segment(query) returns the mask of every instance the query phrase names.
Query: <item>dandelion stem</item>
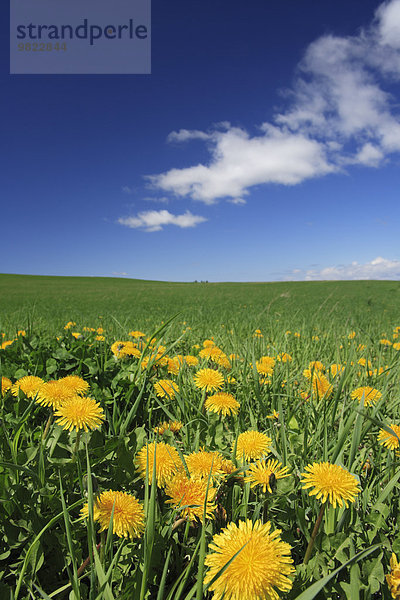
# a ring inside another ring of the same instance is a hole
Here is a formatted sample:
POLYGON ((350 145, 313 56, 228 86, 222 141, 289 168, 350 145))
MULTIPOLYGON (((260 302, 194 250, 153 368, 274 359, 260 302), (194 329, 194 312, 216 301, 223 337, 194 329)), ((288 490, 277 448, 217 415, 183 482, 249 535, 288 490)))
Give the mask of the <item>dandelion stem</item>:
POLYGON ((42 440, 43 442, 46 438, 50 428, 51 422, 52 424, 53 415, 51 412, 48 419, 42 436, 42 440))
POLYGON ((326 502, 322 504, 320 511, 320 512, 316 521, 309 541, 304 559, 304 564, 305 566, 308 562, 311 556, 311 554, 317 534, 322 521, 325 509, 325 507, 327 503, 326 502))
MULTIPOLYGON (((77 572, 77 576, 79 577, 83 572, 90 562, 90 557, 87 557, 83 563, 82 563, 77 572)), ((96 549, 99 550, 101 546, 101 542, 96 545, 96 549)))
POLYGON ((77 453, 79 448, 80 438, 81 431, 79 429, 77 432, 75 445, 74 448, 72 458, 72 462, 75 462, 77 453))

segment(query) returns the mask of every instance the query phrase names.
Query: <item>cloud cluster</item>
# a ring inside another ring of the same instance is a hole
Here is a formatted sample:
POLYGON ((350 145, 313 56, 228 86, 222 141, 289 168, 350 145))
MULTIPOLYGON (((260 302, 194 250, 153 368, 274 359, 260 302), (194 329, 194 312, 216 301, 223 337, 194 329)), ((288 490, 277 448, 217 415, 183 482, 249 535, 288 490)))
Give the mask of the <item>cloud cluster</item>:
POLYGON ((298 68, 293 88, 289 93, 289 103, 287 109, 275 115, 274 122, 261 124, 258 135, 252 135, 242 129, 224 123, 206 132, 186 129, 171 133, 167 140, 171 142, 186 142, 196 139, 206 143, 210 153, 210 161, 186 168, 175 168, 149 178, 154 187, 177 196, 190 198, 211 204, 223 198, 242 202, 252 186, 271 183, 287 185, 295 185, 307 179, 342 170, 349 165, 362 165, 376 168, 392 153, 400 151, 400 114, 387 87, 400 79, 400 0, 392 0, 381 4, 370 27, 361 31, 357 36, 345 37, 326 35, 318 39, 309 46, 298 68))
POLYGON ((194 215, 188 211, 180 215, 175 215, 166 210, 151 210, 147 211, 139 212, 137 216, 132 216, 118 219, 118 223, 126 226, 130 228, 138 228, 143 229, 147 232, 153 232, 162 230, 165 225, 174 225, 183 228, 193 227, 207 220, 207 219, 201 216, 194 215))
POLYGON ((310 270, 294 269, 289 277, 285 278, 288 280, 303 280, 307 281, 324 280, 400 280, 400 261, 387 259, 382 257, 377 257, 371 261, 363 264, 353 261, 351 264, 326 267, 319 270, 315 269, 310 270))

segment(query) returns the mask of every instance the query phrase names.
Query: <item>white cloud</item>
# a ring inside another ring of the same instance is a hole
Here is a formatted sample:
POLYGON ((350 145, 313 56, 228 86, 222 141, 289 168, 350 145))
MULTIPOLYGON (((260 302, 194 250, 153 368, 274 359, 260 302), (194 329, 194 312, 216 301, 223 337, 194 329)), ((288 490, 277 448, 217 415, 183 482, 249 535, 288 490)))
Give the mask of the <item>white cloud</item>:
POLYGON ((297 269, 293 269, 292 274, 286 279, 291 280, 304 280, 308 281, 319 280, 400 280, 400 260, 377 257, 371 261, 363 264, 353 261, 351 264, 326 267, 321 269, 311 269, 307 270, 297 269))
POLYGON ((193 130, 181 129, 181 130, 172 132, 168 135, 167 140, 169 142, 184 142, 190 140, 199 139, 204 141, 209 140, 212 136, 208 133, 197 130, 193 130))
POLYGON ((379 20, 378 28, 382 44, 385 44, 391 46, 396 49, 400 49, 400 0, 393 0, 392 2, 381 5, 377 11, 377 16, 379 20))
POLYGON ((370 27, 360 31, 358 35, 347 37, 325 35, 311 43, 298 67, 293 89, 287 94, 290 103, 286 109, 275 115, 274 122, 260 125, 260 135, 252 135, 225 122, 218 124, 208 131, 182 129, 169 135, 168 141, 184 142, 197 138, 207 143, 211 159, 206 163, 184 168, 175 168, 149 178, 154 187, 181 197, 187 197, 210 204, 220 199, 244 199, 253 185, 267 184, 296 185, 305 180, 341 170, 350 164, 377 168, 392 152, 400 152, 400 113, 386 85, 400 79, 400 0, 390 0, 379 7, 370 27))
POLYGON ((212 204, 219 198, 226 197, 233 199, 242 198, 249 193, 248 188, 255 185, 266 183, 278 183, 288 185, 300 183, 304 179, 332 171, 335 167, 329 166, 325 158, 325 150, 322 144, 299 133, 291 133, 271 125, 264 125, 264 134, 257 137, 250 137, 246 131, 235 127, 223 132, 214 132, 213 137, 212 160, 209 166, 199 165, 183 169, 172 169, 166 173, 151 178, 152 183, 163 190, 212 204))
POLYGON ((181 215, 174 215, 166 210, 152 210, 140 212, 137 216, 126 217, 118 219, 118 223, 133 228, 143 228, 145 231, 150 232, 160 231, 165 225, 174 225, 183 228, 193 227, 207 220, 207 219, 201 216, 194 215, 188 211, 181 215))

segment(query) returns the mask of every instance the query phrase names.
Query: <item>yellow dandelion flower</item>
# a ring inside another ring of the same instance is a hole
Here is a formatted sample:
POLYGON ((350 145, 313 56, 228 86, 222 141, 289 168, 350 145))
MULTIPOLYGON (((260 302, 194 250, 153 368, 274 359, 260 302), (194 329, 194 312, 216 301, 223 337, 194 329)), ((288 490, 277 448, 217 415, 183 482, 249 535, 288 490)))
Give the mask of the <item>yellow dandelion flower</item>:
POLYGON ((291 362, 292 360, 292 356, 284 351, 277 356, 277 360, 283 362, 291 362))
POLYGON ((76 375, 70 375, 65 377, 58 380, 71 389, 71 391, 77 394, 82 394, 87 392, 89 388, 89 384, 82 378, 76 375))
POLYGON ((180 421, 164 421, 157 426, 153 428, 153 431, 159 434, 160 435, 164 435, 165 431, 169 430, 174 433, 177 433, 182 429, 183 425, 180 421))
POLYGON ((204 358, 206 359, 210 358, 213 352, 216 347, 214 345, 212 346, 207 346, 200 350, 199 355, 200 358, 204 358))
POLYGON ((215 341, 214 343, 213 339, 206 339, 205 341, 204 339, 203 346, 204 348, 209 347, 215 346, 215 341))
POLYGON ((387 431, 383 429, 380 429, 378 437, 380 444, 390 449, 391 450, 395 450, 399 448, 400 444, 399 440, 400 436, 400 425, 390 424, 389 426, 392 432, 387 431))
POLYGON ((83 337, 81 333, 79 332, 71 332, 71 334, 75 339, 79 339, 83 337))
POLYGON ((333 391, 333 387, 323 373, 318 371, 313 373, 312 382, 313 393, 320 399, 325 397, 328 398, 330 397, 333 391))
POLYGON ((169 428, 173 433, 177 433, 183 428, 183 424, 179 421, 174 420, 176 421, 169 421, 169 428))
POLYGON ((6 377, 2 377, 1 380, 1 392, 3 397, 7 391, 12 388, 12 383, 10 379, 6 377))
MULTIPOLYGON (((101 493, 94 503, 93 510, 94 520, 100 523, 100 531, 107 531, 109 528, 112 514, 113 516, 113 532, 120 537, 139 537, 144 533, 145 523, 144 511, 142 503, 133 496, 125 492, 109 490, 101 493)), ((89 512, 87 503, 81 510, 82 517, 88 518, 89 512)))
POLYGON ((343 373, 344 371, 344 366, 343 366, 340 364, 332 364, 330 367, 330 371, 331 375, 333 378, 343 373))
POLYGON ((267 416, 268 419, 279 419, 279 412, 274 409, 272 414, 267 416))
POLYGON ((210 451, 200 450, 200 451, 192 453, 185 457, 185 461, 192 478, 196 479, 199 478, 208 478, 210 474, 212 478, 217 478, 224 474, 223 464, 224 460, 223 456, 216 451, 210 451))
POLYGON ((162 398, 166 397, 170 398, 174 398, 177 393, 179 393, 179 387, 176 383, 171 380, 163 379, 165 380, 160 380, 153 385, 156 391, 156 395, 162 398))
POLYGON ((324 371, 325 369, 325 368, 322 362, 317 360, 318 361, 312 361, 309 363, 309 367, 308 367, 310 371, 324 371))
POLYGON ((97 335, 96 337, 95 335, 95 340, 98 341, 105 341, 105 337, 102 335, 97 335))
POLYGON ((223 353, 222 353, 215 356, 211 356, 211 360, 217 364, 217 365, 222 367, 226 369, 230 369, 231 368, 231 364, 227 356, 223 353))
POLYGON ((118 354, 118 358, 132 357, 136 358, 140 358, 141 356, 141 352, 132 341, 128 341, 123 343, 123 344, 120 348, 118 354))
POLYGON ((64 326, 65 331, 66 330, 67 330, 75 326, 76 326, 76 322, 70 321, 64 326))
POLYGON ((262 338, 264 337, 260 329, 256 329, 253 335, 253 337, 258 338, 262 338))
POLYGON ((222 374, 218 371, 213 369, 205 368, 197 371, 194 377, 195 386, 208 392, 215 391, 221 389, 224 383, 224 378, 222 374))
POLYGON ((39 389, 35 401, 43 406, 48 406, 55 410, 59 408, 64 403, 72 398, 75 394, 74 390, 63 381, 61 380, 54 380, 43 383, 39 389))
POLYGON ((17 333, 18 337, 19 336, 25 337, 26 335, 26 331, 24 330, 18 330, 17 333))
POLYGON ((273 374, 273 370, 276 362, 274 358, 269 356, 263 356, 260 360, 256 361, 256 368, 258 373, 265 376, 273 374))
POLYGON ((205 559, 205 563, 209 568, 204 580, 204 584, 209 584, 213 579, 226 565, 233 557, 233 560, 221 575, 210 585, 209 590, 213 593, 213 600, 269 600, 278 600, 278 594, 276 590, 287 592, 291 589, 292 583, 289 577, 294 571, 292 559, 290 555, 291 546, 280 539, 281 530, 271 531, 271 522, 263 524, 259 520, 254 523, 250 520, 240 521, 238 525, 232 522, 218 534, 214 535, 213 539, 210 545, 210 552, 205 559))
POLYGON ((400 600, 400 566, 396 556, 393 552, 390 561, 390 569, 391 569, 390 573, 386 575, 386 579, 392 598, 396 600, 400 600))
POLYGON ((272 440, 265 434, 254 430, 250 430, 240 434, 237 439, 236 454, 236 458, 243 461, 243 457, 246 461, 256 460, 261 458, 268 453, 271 446, 272 440))
POLYGON ((214 412, 218 414, 227 415, 237 415, 240 405, 240 404, 231 394, 223 392, 218 392, 218 393, 208 397, 205 402, 205 408, 210 412, 214 412))
POLYGON ((161 423, 153 428, 153 431, 159 435, 163 435, 165 432, 165 431, 169 430, 169 426, 168 422, 165 421, 161 423))
POLYGON ((214 501, 216 493, 215 488, 210 484, 207 491, 208 480, 204 479, 192 479, 187 477, 183 472, 170 479, 165 488, 166 495, 171 499, 165 501, 176 508, 181 510, 181 516, 186 517, 191 521, 197 518, 201 520, 203 518, 204 506, 207 494, 206 513, 206 518, 212 518, 215 507, 214 501))
POLYGON ((65 429, 71 431, 75 428, 78 431, 83 428, 86 433, 89 430, 97 429, 105 419, 104 411, 97 402, 92 398, 75 395, 69 400, 60 406, 55 412, 57 418, 56 422, 65 429))
POLYGON ((182 366, 182 364, 179 358, 178 357, 175 357, 167 359, 167 372, 175 375, 178 374, 182 366))
POLYGON ((120 351, 124 345, 124 342, 120 340, 116 340, 111 346, 111 350, 114 355, 114 356, 118 357, 120 351))
POLYGON ((231 475, 235 470, 236 472, 237 468, 233 462, 229 459, 223 459, 222 464, 222 469, 226 476, 227 475, 231 475))
POLYGON ((134 338, 140 338, 145 337, 145 334, 143 332, 134 330, 134 331, 129 332, 129 335, 133 337, 134 338))
POLYGON ((358 364, 362 366, 366 366, 368 369, 372 369, 372 363, 369 359, 367 362, 366 358, 362 357, 357 361, 357 365, 358 364))
POLYGON ((138 453, 136 459, 136 465, 141 477, 144 479, 146 478, 146 468, 147 466, 149 484, 152 483, 154 459, 154 454, 156 454, 155 466, 156 474, 156 482, 158 487, 164 486, 167 482, 170 479, 183 469, 183 466, 176 448, 168 444, 161 442, 153 442, 143 447, 138 453))
POLYGON ((183 356, 185 361, 188 366, 197 366, 199 362, 198 358, 194 356, 190 355, 183 356))
POLYGON ((17 380, 12 386, 11 391, 12 395, 17 397, 20 390, 29 398, 34 398, 36 395, 40 387, 44 382, 40 377, 34 376, 26 376, 17 380))
POLYGON ((351 331, 348 335, 348 339, 354 339, 355 335, 356 337, 356 333, 355 331, 351 331))
POLYGON ((359 401, 363 398, 364 400, 364 404, 367 406, 374 404, 382 397, 382 393, 374 388, 367 386, 363 386, 365 387, 360 387, 355 390, 351 393, 351 398, 359 401))
POLYGON ((396 351, 400 350, 400 343, 394 343, 392 347, 394 348, 392 349, 398 350, 396 351))
POLYGON ((326 462, 314 463, 305 467, 306 472, 302 474, 303 479, 302 484, 303 489, 314 488, 308 492, 310 496, 314 495, 324 503, 328 500, 336 508, 337 504, 348 506, 348 502, 354 502, 356 497, 361 491, 356 477, 339 465, 326 462))
POLYGON ((250 486, 253 488, 257 486, 262 486, 262 491, 272 493, 271 482, 276 479, 281 479, 289 476, 289 469, 286 467, 282 467, 282 463, 275 459, 270 459, 267 461, 264 458, 250 465, 249 469, 247 470, 245 478, 244 477, 245 482, 250 482, 250 486))
POLYGON ((380 340, 379 343, 384 346, 391 346, 392 344, 393 343, 389 340, 384 338, 380 340))
POLYGON ((0 344, 0 349, 5 349, 9 346, 13 344, 14 340, 6 340, 0 344))

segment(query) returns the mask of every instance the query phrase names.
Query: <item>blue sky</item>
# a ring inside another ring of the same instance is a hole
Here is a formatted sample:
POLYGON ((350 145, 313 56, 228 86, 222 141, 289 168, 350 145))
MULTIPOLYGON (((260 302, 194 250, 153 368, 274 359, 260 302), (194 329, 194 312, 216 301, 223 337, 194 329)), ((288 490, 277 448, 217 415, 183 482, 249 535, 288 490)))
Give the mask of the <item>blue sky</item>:
POLYGON ((400 0, 383 3, 370 0, 258 0, 245 4, 239 1, 211 0, 191 4, 178 0, 169 3, 152 1, 152 75, 9 75, 8 15, 4 6, 1 22, 1 147, 2 249, 0 272, 57 275, 113 276, 178 281, 257 281, 331 279, 400 279, 399 209, 400 171, 400 0))

